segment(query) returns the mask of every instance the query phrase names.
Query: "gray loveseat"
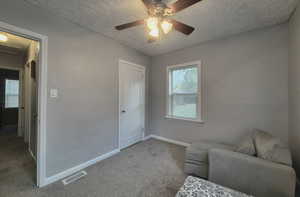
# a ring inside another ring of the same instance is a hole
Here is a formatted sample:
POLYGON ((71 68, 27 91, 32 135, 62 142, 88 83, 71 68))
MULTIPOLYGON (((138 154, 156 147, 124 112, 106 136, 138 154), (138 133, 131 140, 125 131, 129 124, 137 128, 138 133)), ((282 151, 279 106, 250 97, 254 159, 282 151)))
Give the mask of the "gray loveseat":
POLYGON ((222 144, 218 143, 204 142, 195 143, 186 149, 186 154, 185 171, 187 174, 197 176, 218 184, 258 197, 295 197, 296 174, 292 166, 291 154, 288 148, 281 143, 278 139, 263 131, 255 130, 250 135, 246 137, 236 146, 222 144))

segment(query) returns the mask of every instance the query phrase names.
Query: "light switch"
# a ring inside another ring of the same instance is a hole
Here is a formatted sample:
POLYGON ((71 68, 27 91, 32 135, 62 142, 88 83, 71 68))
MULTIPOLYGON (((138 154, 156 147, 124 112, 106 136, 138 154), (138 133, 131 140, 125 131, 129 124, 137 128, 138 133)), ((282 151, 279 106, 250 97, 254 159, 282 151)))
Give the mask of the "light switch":
POLYGON ((50 97, 53 98, 57 98, 58 96, 58 90, 56 89, 50 89, 50 97))

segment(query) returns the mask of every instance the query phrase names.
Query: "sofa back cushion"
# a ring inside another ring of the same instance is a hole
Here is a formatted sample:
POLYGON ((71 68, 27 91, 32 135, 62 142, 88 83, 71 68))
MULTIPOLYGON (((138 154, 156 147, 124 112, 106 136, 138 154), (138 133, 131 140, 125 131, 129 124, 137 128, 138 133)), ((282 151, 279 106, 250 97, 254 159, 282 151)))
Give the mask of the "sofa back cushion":
POLYGON ((256 151, 254 143, 253 135, 251 134, 252 135, 248 135, 241 139, 241 141, 239 142, 235 151, 241 153, 246 154, 252 156, 256 155, 256 151))
POLYGON ((257 157, 267 160, 291 166, 292 165, 292 161, 291 156, 289 149, 282 144, 279 139, 264 131, 258 129, 254 129, 254 142, 257 155, 257 157))
POLYGON ((292 160, 291 153, 289 149, 285 147, 281 147, 280 145, 276 145, 274 149, 273 153, 269 159, 271 161, 282 164, 289 166, 293 167, 292 166, 292 160))
POLYGON ((280 143, 279 142, 277 138, 266 132, 258 129, 254 129, 254 141, 257 153, 257 156, 264 159, 270 159, 274 151, 276 145, 280 143))

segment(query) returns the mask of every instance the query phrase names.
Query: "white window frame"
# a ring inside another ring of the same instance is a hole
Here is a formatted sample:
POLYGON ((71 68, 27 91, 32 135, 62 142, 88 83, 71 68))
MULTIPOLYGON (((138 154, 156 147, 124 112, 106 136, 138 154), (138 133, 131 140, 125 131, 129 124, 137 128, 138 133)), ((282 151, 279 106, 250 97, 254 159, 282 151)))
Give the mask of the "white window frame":
POLYGON ((175 65, 167 66, 166 73, 166 114, 165 118, 172 119, 189 121, 201 123, 204 123, 203 116, 203 85, 202 80, 203 82, 202 66, 201 61, 193 61, 195 62, 191 62, 175 65), (186 118, 175 116, 170 115, 170 104, 171 106, 170 97, 170 88, 171 81, 170 74, 172 70, 187 67, 187 68, 192 66, 196 66, 198 69, 198 86, 197 97, 198 95, 197 102, 197 117, 195 118, 186 118))

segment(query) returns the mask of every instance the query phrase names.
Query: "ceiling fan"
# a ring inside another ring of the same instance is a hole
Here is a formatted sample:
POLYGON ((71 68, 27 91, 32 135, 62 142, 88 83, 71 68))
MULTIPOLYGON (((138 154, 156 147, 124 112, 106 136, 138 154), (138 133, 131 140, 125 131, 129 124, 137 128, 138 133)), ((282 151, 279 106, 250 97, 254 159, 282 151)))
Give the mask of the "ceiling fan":
POLYGON ((148 43, 153 42, 159 39, 162 35, 166 35, 173 29, 174 29, 186 35, 190 35, 195 29, 195 28, 175 20, 170 18, 172 16, 178 12, 191 6, 203 0, 178 0, 174 3, 168 6, 161 0, 142 0, 147 9, 149 17, 147 19, 143 19, 121 25, 114 27, 118 30, 122 30, 136 26, 142 25, 146 25, 149 34, 149 38, 148 43))

